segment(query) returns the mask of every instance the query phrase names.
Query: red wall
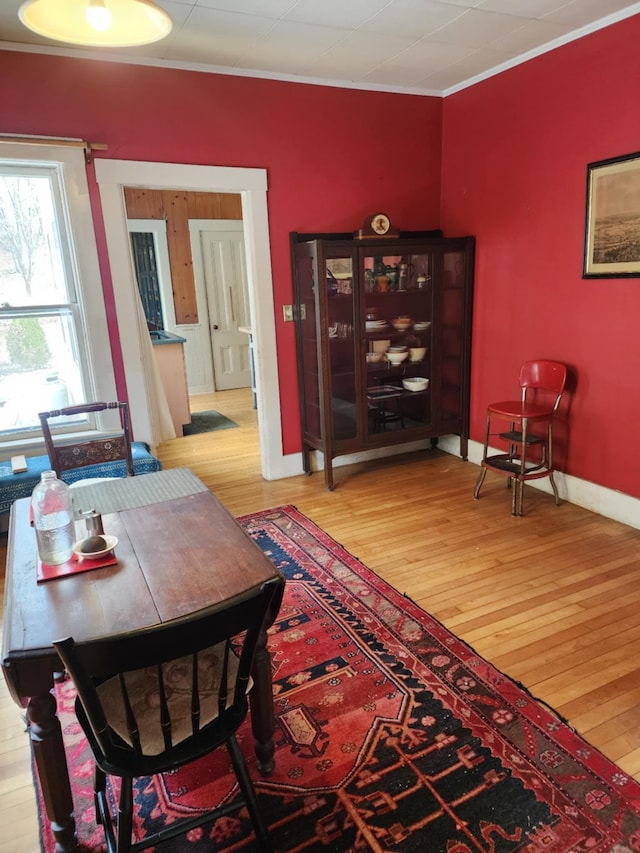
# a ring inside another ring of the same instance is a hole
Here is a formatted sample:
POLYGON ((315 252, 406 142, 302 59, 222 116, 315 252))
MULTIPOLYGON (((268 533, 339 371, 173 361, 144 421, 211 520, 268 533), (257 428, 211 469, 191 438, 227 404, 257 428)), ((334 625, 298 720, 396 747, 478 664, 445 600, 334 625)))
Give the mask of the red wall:
POLYGON ((582 279, 587 163, 640 150, 640 111, 638 102, 640 74, 640 16, 635 16, 446 98, 443 116, 442 226, 446 233, 475 233, 477 242, 474 314, 471 438, 482 441, 486 403, 514 396, 519 363, 535 356, 557 359, 570 365, 574 378, 564 470, 575 476, 640 498, 640 454, 636 446, 635 428, 640 422, 640 279, 582 279))
MULTIPOLYGON (((366 215, 381 209, 389 213, 394 224, 404 230, 436 228, 439 222, 442 100, 438 99, 297 84, 14 52, 0 52, 0 78, 3 84, 0 132, 75 137, 108 144, 108 151, 96 155, 116 159, 264 168, 268 171, 268 199, 284 449, 285 454, 300 451, 294 324, 283 322, 281 305, 292 302, 289 231, 351 231, 362 225, 366 215)), ((99 214, 96 210, 98 246, 102 263, 105 295, 112 339, 118 347, 113 302, 99 214)), ((113 361, 119 368, 122 362, 116 350, 113 361)))
MULTIPOLYGON (((351 231, 376 209, 385 209, 402 229, 442 227, 449 235, 475 234, 477 242, 472 384, 471 438, 481 441, 486 402, 513 395, 519 363, 536 356, 561 359, 571 367, 575 382, 563 468, 570 474, 640 498, 640 455, 634 446, 633 429, 640 420, 640 395, 637 390, 640 361, 640 279, 585 280, 581 278, 587 163, 640 150, 640 111, 638 107, 640 16, 633 17, 441 100, 0 51, 0 73, 3 84, 0 132, 81 137, 109 145, 105 157, 266 168, 285 454, 300 450, 293 327, 283 323, 281 305, 292 301, 288 237, 290 231, 351 231)), ((99 217, 98 238, 105 279, 105 296, 115 345, 117 332, 99 217)))

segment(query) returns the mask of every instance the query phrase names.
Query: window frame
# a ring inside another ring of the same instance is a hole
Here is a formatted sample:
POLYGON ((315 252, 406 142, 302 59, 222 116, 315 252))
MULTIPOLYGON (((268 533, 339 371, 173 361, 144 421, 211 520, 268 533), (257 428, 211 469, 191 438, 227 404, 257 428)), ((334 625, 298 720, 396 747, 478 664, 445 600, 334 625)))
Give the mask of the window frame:
MULTIPOLYGON (((0 167, 32 167, 58 171, 59 187, 52 183, 56 207, 62 217, 59 223, 62 256, 67 274, 67 298, 75 317, 79 358, 83 360, 83 381, 88 400, 116 400, 117 395, 102 283, 89 192, 83 148, 51 145, 31 145, 9 143, 0 146, 0 167)), ((28 435, 22 434, 11 437, 0 435, 0 460, 5 460, 16 454, 35 455, 45 452, 42 434, 39 430, 28 435)), ((81 431, 93 434, 119 428, 114 412, 109 412, 81 431)))

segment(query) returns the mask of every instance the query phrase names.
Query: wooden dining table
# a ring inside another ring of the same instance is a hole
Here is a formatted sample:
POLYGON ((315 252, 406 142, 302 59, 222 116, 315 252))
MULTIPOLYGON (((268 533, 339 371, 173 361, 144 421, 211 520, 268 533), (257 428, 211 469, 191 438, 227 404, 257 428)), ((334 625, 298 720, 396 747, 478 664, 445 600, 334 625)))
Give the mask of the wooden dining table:
MULTIPOLYGON (((183 468, 76 486, 73 491, 75 514, 94 509, 102 514, 105 534, 117 537, 114 565, 38 582, 36 538, 30 523, 29 498, 16 501, 12 507, 8 537, 1 668, 14 702, 26 708, 34 757, 48 819, 51 823, 57 853, 76 850, 77 842, 72 796, 60 724, 56 712, 54 677, 62 667, 51 642, 70 635, 78 642, 151 627, 220 604, 281 574, 218 500, 189 469, 183 468)), ((250 695, 251 722, 260 773, 268 776, 274 768, 274 721, 271 666, 265 627, 254 661, 254 686, 250 695)), ((86 535, 84 520, 76 523, 78 539, 86 535)))

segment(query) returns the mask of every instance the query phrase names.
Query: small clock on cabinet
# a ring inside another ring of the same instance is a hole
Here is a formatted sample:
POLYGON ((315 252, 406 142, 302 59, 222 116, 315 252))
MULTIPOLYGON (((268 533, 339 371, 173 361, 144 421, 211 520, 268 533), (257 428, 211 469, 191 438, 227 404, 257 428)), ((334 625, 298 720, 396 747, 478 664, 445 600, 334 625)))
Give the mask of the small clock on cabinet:
POLYGON ((377 238, 383 238, 387 239, 399 236, 399 232, 392 227, 390 218, 386 213, 378 212, 367 217, 362 227, 353 233, 356 239, 377 238))

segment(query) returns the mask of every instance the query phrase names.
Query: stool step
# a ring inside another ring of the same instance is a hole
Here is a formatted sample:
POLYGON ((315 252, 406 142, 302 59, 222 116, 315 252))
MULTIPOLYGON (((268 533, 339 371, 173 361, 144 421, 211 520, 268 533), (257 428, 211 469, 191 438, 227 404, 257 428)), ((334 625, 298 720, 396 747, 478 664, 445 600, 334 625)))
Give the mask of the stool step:
MULTIPOLYGON (((522 440, 522 432, 516 431, 509 431, 498 434, 501 438, 514 444, 521 444, 522 440)), ((545 440, 543 437, 528 435, 525 442, 527 446, 535 444, 544 444, 545 440)))
POLYGON ((525 466, 524 476, 521 471, 521 463, 519 459, 514 459, 506 454, 487 456, 481 463, 483 467, 507 474, 507 476, 511 476, 526 480, 529 479, 539 479, 550 475, 553 470, 541 464, 525 466))
POLYGON ((503 455, 499 456, 490 456, 483 460, 482 464, 486 467, 498 470, 516 476, 520 474, 521 469, 520 462, 511 460, 509 457, 503 455))

